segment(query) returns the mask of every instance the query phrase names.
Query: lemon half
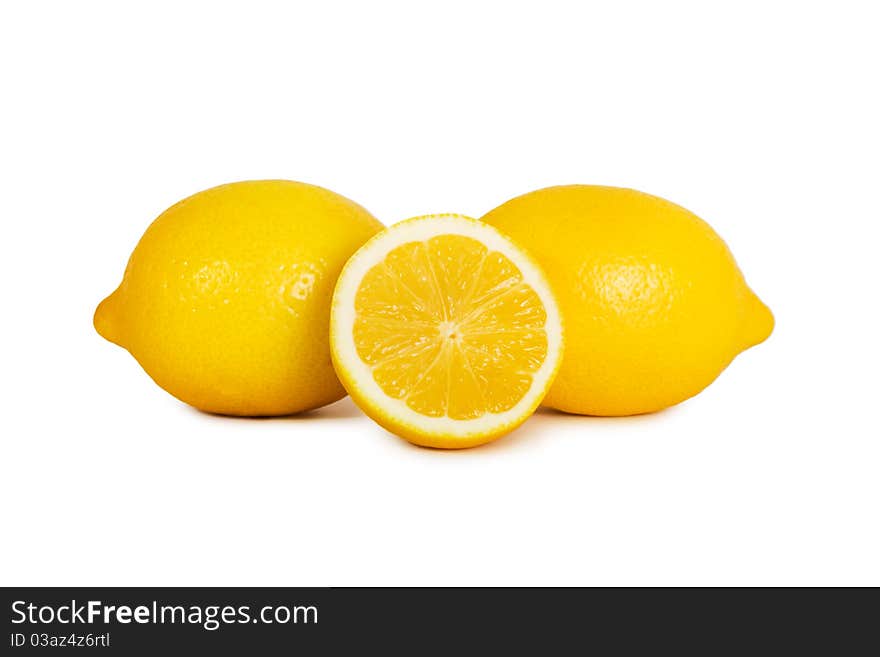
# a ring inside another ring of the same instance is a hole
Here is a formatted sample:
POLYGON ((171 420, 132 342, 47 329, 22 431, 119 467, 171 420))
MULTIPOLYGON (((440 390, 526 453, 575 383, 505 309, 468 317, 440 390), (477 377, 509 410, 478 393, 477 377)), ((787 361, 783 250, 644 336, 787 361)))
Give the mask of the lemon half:
POLYGON ((561 361, 563 334, 558 306, 542 270, 524 251, 490 226, 459 215, 435 215, 411 219, 391 227, 368 241, 346 264, 337 283, 331 307, 331 353, 340 381, 363 411, 386 429, 418 445, 458 449, 483 444, 512 431, 533 413, 550 386, 561 361))

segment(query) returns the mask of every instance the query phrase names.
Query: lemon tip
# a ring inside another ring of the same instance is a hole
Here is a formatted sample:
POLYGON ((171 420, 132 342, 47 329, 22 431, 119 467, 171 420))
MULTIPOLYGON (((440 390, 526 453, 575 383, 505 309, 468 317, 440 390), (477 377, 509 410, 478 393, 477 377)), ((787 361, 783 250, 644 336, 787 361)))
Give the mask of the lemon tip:
POLYGON ((749 290, 748 307, 744 335, 744 348, 748 348, 754 346, 763 342, 770 337, 775 327, 775 317, 770 309, 753 291, 749 290))
POLYGON ((101 301, 98 305, 93 316, 93 325, 97 333, 105 339, 113 343, 120 345, 115 315, 116 299, 116 291, 101 301))

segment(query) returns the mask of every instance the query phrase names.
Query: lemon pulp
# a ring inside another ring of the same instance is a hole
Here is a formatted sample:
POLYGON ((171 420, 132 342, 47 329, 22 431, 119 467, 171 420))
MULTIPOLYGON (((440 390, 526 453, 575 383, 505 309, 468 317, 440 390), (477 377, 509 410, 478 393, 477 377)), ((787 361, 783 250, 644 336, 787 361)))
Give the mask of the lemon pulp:
POLYGON ((331 312, 331 355, 341 382, 364 412, 386 429, 414 443, 430 447, 463 448, 487 443, 508 433, 524 422, 540 403, 556 375, 563 352, 563 330, 558 306, 543 272, 530 255, 493 227, 460 215, 433 215, 400 222, 371 239, 348 261, 335 288, 331 312))
POLYGON ((459 235, 442 235, 426 240, 399 245, 365 275, 355 297, 354 344, 361 359, 371 367, 374 380, 387 396, 404 401, 410 409, 427 416, 465 420, 509 410, 524 396, 547 354, 546 312, 538 295, 523 279, 522 273, 506 255, 492 251, 475 239, 459 235))

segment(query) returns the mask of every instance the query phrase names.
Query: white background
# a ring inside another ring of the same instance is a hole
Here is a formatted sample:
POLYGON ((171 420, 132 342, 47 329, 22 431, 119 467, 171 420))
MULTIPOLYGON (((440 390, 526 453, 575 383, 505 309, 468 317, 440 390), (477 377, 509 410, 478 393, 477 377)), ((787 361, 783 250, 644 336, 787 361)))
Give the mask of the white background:
POLYGON ((0 583, 8 585, 514 585, 880 585, 877 256, 880 155, 877 19, 873 2, 442 2, 194 3, 4 2, 0 11, 0 262, 3 290, 0 491, 0 583), (768 342, 740 356, 704 394, 664 413, 628 419, 596 419, 541 413, 514 434, 485 448, 449 453, 414 448, 373 425, 347 400, 307 416, 261 421, 210 417, 184 406, 155 386, 126 352, 102 340, 92 329, 93 308, 119 282, 127 257, 149 222, 170 204, 198 190, 230 180, 285 177, 324 185, 363 204, 386 224, 431 211, 480 215, 512 196, 551 184, 582 182, 634 187, 669 198, 707 219, 728 242, 753 288, 775 312, 778 327, 768 342))

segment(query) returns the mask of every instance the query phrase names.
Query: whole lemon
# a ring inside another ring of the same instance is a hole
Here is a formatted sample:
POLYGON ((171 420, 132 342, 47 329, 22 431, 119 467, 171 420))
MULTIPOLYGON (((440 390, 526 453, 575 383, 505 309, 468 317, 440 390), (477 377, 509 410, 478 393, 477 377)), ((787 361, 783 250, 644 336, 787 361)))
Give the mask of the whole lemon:
POLYGON ((197 193, 166 210, 149 227, 131 255, 121 285, 97 307, 93 321, 100 335, 128 350, 158 385, 179 399, 203 411, 232 415, 261 416, 289 414, 325 405, 346 395, 332 368, 329 344, 329 317, 332 292, 344 263, 366 240, 383 228, 380 222, 359 205, 326 189, 294 181, 266 180, 227 184, 197 193))
POLYGON ((607 416, 628 415, 657 411, 692 397, 711 383, 738 353, 768 338, 775 324, 771 312, 748 287, 728 247, 708 224, 684 208, 655 196, 629 189, 573 184, 539 190, 513 199, 488 213, 483 220, 509 235, 531 253, 543 267, 559 300, 566 331, 566 352, 558 376, 543 403, 566 412, 607 416))

